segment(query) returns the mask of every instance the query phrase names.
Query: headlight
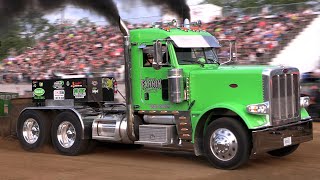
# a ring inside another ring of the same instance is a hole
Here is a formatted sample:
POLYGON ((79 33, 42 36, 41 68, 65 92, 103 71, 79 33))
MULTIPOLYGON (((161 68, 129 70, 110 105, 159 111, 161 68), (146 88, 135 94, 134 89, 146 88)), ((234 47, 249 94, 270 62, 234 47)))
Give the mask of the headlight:
POLYGON ((247 106, 247 112, 253 114, 264 115, 269 113, 269 103, 267 102, 263 102, 265 103, 256 104, 252 104, 247 106))
POLYGON ((305 97, 300 97, 300 106, 304 108, 308 107, 310 103, 310 98, 307 96, 303 96, 305 97))

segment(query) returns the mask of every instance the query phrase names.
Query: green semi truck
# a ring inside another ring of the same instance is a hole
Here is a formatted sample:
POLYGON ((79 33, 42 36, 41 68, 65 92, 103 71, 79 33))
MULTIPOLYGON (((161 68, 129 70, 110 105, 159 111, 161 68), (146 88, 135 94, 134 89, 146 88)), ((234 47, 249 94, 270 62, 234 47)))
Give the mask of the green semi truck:
MULTIPOLYGON (((240 66, 221 64, 217 55, 220 45, 217 39, 209 33, 189 25, 179 27, 174 24, 164 27, 128 30, 124 22, 119 18, 120 29, 124 38, 125 74, 125 103, 114 102, 114 95, 116 82, 113 77, 83 78, 43 80, 32 81, 34 107, 28 107, 22 111, 17 122, 17 134, 23 148, 27 150, 35 150, 42 147, 47 141, 52 141, 53 147, 60 153, 66 155, 76 155, 86 152, 94 141, 100 141, 163 147, 177 147, 181 149, 192 146, 197 156, 205 156, 214 167, 224 169, 234 169, 246 163, 250 156, 266 152, 274 156, 286 156, 295 151, 301 143, 313 140, 312 125, 312 120, 305 109, 309 103, 309 97, 300 97, 299 70, 291 67, 273 66, 240 66)), ((232 49, 231 47, 230 58, 232 59, 232 49)))

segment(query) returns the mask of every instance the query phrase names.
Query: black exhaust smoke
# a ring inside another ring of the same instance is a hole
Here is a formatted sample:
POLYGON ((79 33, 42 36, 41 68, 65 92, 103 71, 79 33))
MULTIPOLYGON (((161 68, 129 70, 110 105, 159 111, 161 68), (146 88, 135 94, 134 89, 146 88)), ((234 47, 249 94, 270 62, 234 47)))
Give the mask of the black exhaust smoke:
POLYGON ((145 3, 151 3, 157 5, 163 6, 166 5, 169 9, 170 10, 179 16, 182 20, 189 19, 189 21, 191 17, 190 13, 190 9, 186 2, 186 0, 144 0, 145 3))
MULTIPOLYGON (((14 17, 17 17, 22 14, 28 11, 37 10, 47 13, 62 7, 68 4, 74 5, 84 9, 88 9, 93 11, 98 14, 104 16, 108 20, 110 24, 114 25, 118 25, 118 21, 119 13, 116 4, 111 0, 0 0, 0 33, 4 30, 10 28, 10 23, 14 17)), ((184 20, 186 18, 190 20, 190 9, 186 3, 186 0, 144 0, 145 3, 149 3, 166 7, 170 10, 178 15, 184 20)))
POLYGON ((0 0, 0 30, 10 27, 10 22, 12 18, 17 17, 23 13, 28 11, 37 10, 47 13, 56 9, 63 7, 64 5, 71 4, 77 6, 84 9, 88 9, 93 11, 98 14, 104 16, 108 20, 110 24, 114 25, 118 25, 118 19, 119 15, 117 7, 115 3, 111 0, 0 0))

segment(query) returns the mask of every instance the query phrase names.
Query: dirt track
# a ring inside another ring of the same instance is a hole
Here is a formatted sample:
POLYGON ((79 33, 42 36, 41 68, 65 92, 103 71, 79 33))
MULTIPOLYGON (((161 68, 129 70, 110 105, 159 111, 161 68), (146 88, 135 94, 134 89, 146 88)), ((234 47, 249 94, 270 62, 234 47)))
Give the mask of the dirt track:
POLYGON ((272 157, 266 154, 257 156, 250 160, 248 164, 238 170, 228 171, 220 170, 210 167, 205 159, 196 157, 190 152, 167 152, 148 149, 130 150, 124 148, 104 145, 98 147, 91 154, 74 157, 70 157, 58 155, 49 147, 45 147, 42 152, 34 153, 27 152, 21 149, 17 140, 9 138, 0 139, 0 179, 102 179, 153 179, 151 180, 160 179, 223 179, 270 179, 268 180, 281 179, 287 180, 294 179, 320 179, 320 123, 314 123, 314 141, 303 144, 294 154, 287 157, 281 158, 272 157))

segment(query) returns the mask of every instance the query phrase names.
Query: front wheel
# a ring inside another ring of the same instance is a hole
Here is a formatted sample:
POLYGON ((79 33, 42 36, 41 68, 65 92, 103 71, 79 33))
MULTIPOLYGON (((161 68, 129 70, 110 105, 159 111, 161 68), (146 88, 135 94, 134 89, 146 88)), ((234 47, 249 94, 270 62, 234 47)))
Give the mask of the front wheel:
POLYGON ((225 117, 214 120, 207 128, 204 138, 204 142, 205 154, 208 160, 214 167, 222 169, 235 169, 248 161, 251 149, 250 141, 250 137, 248 132, 246 128, 236 119, 225 117))
POLYGON ((60 154, 72 156, 78 155, 82 153, 85 153, 87 149, 89 146, 89 140, 85 139, 82 139, 82 135, 83 133, 81 124, 79 119, 73 113, 69 112, 62 112, 56 117, 52 125, 51 133, 53 145, 57 152, 61 153, 60 154))
POLYGON ((273 150, 268 152, 267 153, 273 156, 279 157, 283 157, 291 154, 296 151, 300 144, 295 144, 297 145, 287 146, 289 147, 284 147, 280 149, 273 150))

